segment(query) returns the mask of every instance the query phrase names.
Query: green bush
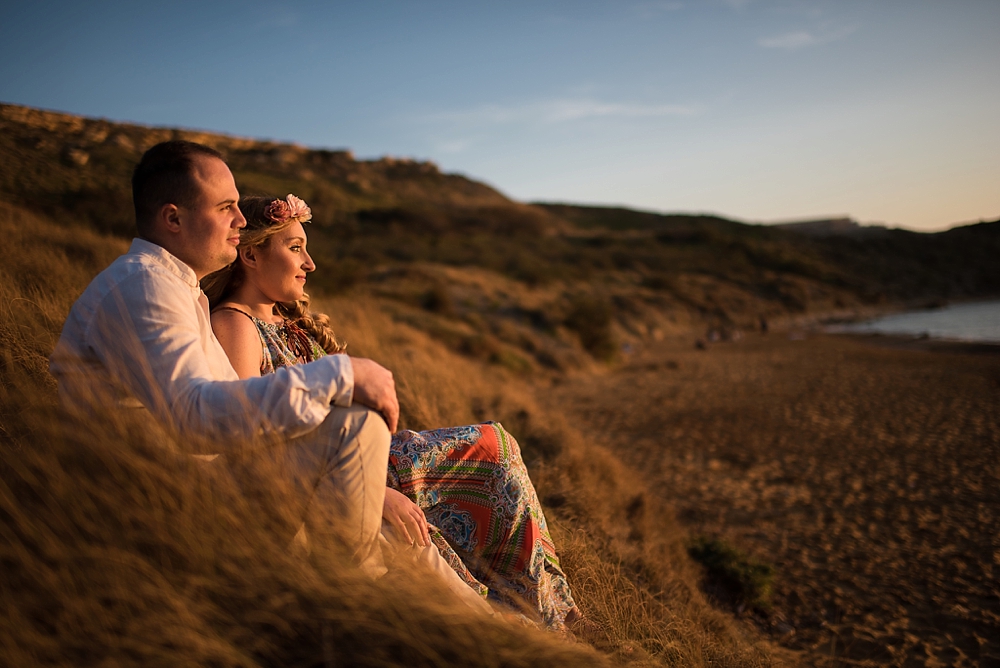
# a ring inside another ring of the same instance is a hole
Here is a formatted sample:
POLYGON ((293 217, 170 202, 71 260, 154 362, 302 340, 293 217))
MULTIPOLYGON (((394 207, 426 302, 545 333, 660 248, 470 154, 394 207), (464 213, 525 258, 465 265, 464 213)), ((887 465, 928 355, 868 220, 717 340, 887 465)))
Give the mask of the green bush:
POLYGON ((774 575, 774 567, 758 560, 717 538, 699 537, 688 549, 690 556, 705 567, 707 584, 739 605, 762 609, 769 609, 774 575))

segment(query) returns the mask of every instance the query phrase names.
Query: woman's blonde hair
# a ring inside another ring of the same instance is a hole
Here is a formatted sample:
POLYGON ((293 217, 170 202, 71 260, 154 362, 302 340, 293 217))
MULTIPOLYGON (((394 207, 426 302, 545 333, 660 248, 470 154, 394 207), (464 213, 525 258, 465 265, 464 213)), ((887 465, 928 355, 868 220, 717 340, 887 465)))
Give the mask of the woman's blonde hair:
MULTIPOLYGON (((272 197, 248 196, 240 199, 239 208, 248 222, 240 232, 240 248, 265 248, 274 236, 297 222, 307 222, 312 217, 307 206, 299 199, 290 194, 286 200, 272 197)), ((279 314, 310 334, 328 354, 343 352, 347 346, 337 340, 331 327, 329 318, 326 314, 313 313, 308 310, 310 297, 303 293, 303 299, 292 302, 277 302, 276 307, 279 314)), ((239 257, 226 267, 203 278, 201 284, 212 308, 225 301, 242 285, 246 277, 245 270, 239 257)))

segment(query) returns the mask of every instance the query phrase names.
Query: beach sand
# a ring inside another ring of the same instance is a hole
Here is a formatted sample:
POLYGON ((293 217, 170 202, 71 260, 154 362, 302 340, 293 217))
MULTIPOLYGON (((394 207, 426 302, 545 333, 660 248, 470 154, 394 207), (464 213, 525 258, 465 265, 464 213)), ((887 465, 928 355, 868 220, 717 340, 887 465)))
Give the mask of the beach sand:
POLYGON ((654 489, 672 504, 691 535, 717 536, 776 567, 772 610, 742 613, 783 646, 800 651, 801 663, 819 665, 1000 665, 1000 357, 993 348, 912 344, 887 338, 811 335, 800 341, 772 333, 696 350, 690 340, 665 342, 641 351, 605 374, 557 386, 549 396, 647 478, 654 489))

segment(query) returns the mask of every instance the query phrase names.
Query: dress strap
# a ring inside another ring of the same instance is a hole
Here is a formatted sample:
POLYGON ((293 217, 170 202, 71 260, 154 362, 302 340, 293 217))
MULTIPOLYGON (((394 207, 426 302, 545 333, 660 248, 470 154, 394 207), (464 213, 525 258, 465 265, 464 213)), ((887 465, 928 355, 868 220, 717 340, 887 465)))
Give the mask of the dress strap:
POLYGON ((253 316, 239 308, 228 306, 218 306, 212 311, 228 310, 236 312, 244 315, 253 321, 255 325, 257 319, 253 316))

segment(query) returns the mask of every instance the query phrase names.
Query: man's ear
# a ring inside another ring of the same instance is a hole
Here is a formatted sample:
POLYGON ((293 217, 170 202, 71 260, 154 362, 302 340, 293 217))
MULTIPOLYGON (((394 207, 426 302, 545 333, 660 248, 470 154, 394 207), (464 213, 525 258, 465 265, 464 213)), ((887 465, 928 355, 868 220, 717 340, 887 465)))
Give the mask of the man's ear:
POLYGON ((181 223, 179 209, 175 204, 164 204, 160 209, 157 216, 157 220, 165 230, 172 233, 176 233, 180 232, 181 223))

